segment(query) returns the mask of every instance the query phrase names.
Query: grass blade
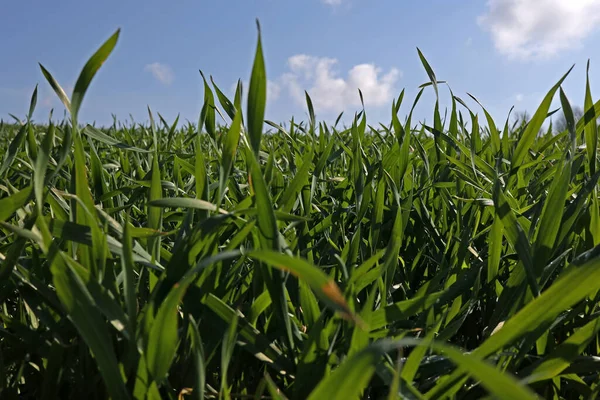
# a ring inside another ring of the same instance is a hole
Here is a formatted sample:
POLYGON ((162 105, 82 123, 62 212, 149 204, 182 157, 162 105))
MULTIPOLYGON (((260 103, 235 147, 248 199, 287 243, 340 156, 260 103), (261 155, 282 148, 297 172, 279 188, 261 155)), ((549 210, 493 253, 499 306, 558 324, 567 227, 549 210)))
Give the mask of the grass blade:
POLYGON ((258 154, 260 148, 263 124, 267 97, 267 81, 265 68, 265 64, 262 47, 260 24, 257 19, 257 24, 258 38, 253 68, 252 69, 248 94, 247 111, 248 131, 251 148, 255 154, 258 154))

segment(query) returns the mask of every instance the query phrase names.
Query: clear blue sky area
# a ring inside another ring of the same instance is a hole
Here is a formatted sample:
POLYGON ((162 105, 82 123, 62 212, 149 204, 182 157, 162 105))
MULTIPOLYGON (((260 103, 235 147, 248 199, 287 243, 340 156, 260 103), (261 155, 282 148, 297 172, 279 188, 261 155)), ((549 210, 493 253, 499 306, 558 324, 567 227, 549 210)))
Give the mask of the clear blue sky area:
MULTIPOLYGON (((428 80, 415 49, 420 48, 440 79, 448 81, 454 93, 474 105, 467 92, 477 97, 501 123, 511 108, 533 112, 548 89, 575 63, 575 68, 563 87, 574 105, 583 104, 586 61, 591 58, 590 75, 593 95, 600 95, 600 64, 597 26, 600 21, 600 0, 493 0, 489 1, 311 0, 216 0, 136 1, 24 0, 3 2, 0 29, 0 118, 8 119, 9 112, 21 117, 26 114, 31 93, 38 82, 40 91, 36 120, 45 120, 51 107, 60 116, 64 110, 40 72, 38 62, 42 63, 69 93, 85 60, 118 28, 122 29, 118 46, 95 78, 84 101, 81 117, 86 122, 111 123, 113 113, 121 119, 147 120, 146 105, 172 121, 179 113, 184 120, 196 121, 202 104, 203 92, 199 69, 212 76, 225 93, 231 93, 238 78, 248 82, 256 41, 255 18, 261 21, 269 85, 267 118, 278 121, 306 117, 303 89, 312 95, 318 118, 332 120, 343 109, 349 116, 361 108, 357 88, 362 88, 370 123, 389 122, 392 99, 405 87, 408 108, 421 84, 428 80)), ((431 119, 434 99, 429 90, 418 110, 419 118, 431 119)), ((448 104, 448 90, 442 88, 443 104, 448 104)))

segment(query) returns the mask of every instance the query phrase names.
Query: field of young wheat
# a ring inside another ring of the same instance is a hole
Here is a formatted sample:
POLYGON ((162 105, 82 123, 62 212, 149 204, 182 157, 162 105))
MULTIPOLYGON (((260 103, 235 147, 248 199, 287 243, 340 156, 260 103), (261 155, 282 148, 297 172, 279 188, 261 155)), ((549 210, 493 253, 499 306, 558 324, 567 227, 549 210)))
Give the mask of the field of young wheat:
POLYGON ((413 101, 400 94, 390 107, 390 123, 371 123, 363 110, 347 126, 318 123, 307 93, 308 121, 280 124, 264 120, 267 80, 259 35, 249 88, 239 87, 231 100, 209 79, 204 79, 204 103, 198 125, 169 121, 149 111, 150 124, 118 123, 104 129, 80 123, 77 115, 93 77, 117 44, 118 31, 87 61, 69 97, 44 66, 40 71, 70 114, 64 122, 33 122, 37 88, 26 118, 0 124, 0 398, 5 399, 265 399, 338 399, 507 398, 596 398, 600 392, 600 214, 597 119, 600 113, 587 84, 583 117, 576 121, 560 81, 553 86, 529 121, 517 124, 494 121, 484 108, 472 109, 454 94, 447 114, 432 104, 433 124, 413 120, 411 113, 424 91, 448 92, 419 51, 418 55, 430 80, 413 101), (564 132, 539 132, 551 114, 564 115, 567 128, 564 132), (561 108, 551 111, 552 99, 560 98, 561 108))

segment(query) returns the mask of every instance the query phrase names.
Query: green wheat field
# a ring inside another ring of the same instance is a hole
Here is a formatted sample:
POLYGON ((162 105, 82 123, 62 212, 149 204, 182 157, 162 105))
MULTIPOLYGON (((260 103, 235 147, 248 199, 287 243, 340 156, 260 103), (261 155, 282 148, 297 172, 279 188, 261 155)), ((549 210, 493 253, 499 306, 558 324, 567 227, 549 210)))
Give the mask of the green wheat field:
POLYGON ((419 50, 418 56, 429 79, 414 100, 400 95, 391 105, 389 123, 371 123, 362 110, 347 125, 318 122, 307 93, 307 121, 281 124, 264 120, 267 82, 260 31, 248 89, 239 84, 231 100, 204 74, 204 102, 197 125, 168 120, 149 110, 149 123, 117 122, 103 129, 80 123, 77 116, 92 79, 118 42, 118 31, 101 46, 83 68, 70 97, 43 65, 40 71, 68 111, 65 121, 40 124, 31 120, 37 97, 36 87, 27 116, 0 124, 0 398, 7 399, 484 399, 593 399, 600 395, 600 211, 597 119, 600 115, 600 102, 594 102, 587 82, 583 116, 576 121, 560 81, 553 86, 528 122, 495 121, 482 106, 474 110, 453 94, 447 113, 434 103, 432 124, 412 120, 413 110, 424 91, 449 93, 419 50), (555 133, 547 121, 563 117, 568 129, 555 133), (550 109, 557 98, 561 107, 550 109))

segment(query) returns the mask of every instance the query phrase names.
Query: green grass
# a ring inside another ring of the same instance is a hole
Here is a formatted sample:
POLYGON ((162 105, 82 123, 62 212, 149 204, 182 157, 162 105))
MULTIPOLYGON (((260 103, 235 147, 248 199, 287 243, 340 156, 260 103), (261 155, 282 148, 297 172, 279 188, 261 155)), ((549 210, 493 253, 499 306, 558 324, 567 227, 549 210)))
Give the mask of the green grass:
MULTIPOLYGON (((228 99, 211 80, 204 80, 205 98, 198 126, 167 121, 149 110, 150 124, 120 124, 104 129, 79 124, 78 112, 92 78, 117 44, 118 31, 88 60, 69 98, 44 66, 42 72, 71 115, 65 122, 40 125, 31 120, 37 97, 35 92, 26 120, 0 125, 0 305, 0 395, 3 399, 208 398, 231 399, 274 398, 309 399, 531 398, 596 398, 600 392, 600 305, 600 200, 598 196, 597 127, 600 103, 594 103, 587 84, 584 116, 576 122, 559 80, 527 124, 496 123, 485 110, 472 110, 457 96, 443 119, 436 101, 432 126, 412 120, 413 104, 400 97, 392 103, 390 123, 370 126, 364 111, 357 114, 349 128, 318 122, 307 94, 308 122, 263 123, 266 100, 266 73, 259 39, 244 111, 240 84, 234 99, 228 99), (569 129, 557 134, 539 132, 557 96, 569 129)), ((418 53, 430 81, 421 91, 445 92, 424 56, 418 53)))

